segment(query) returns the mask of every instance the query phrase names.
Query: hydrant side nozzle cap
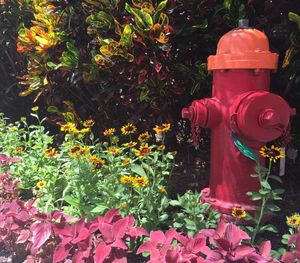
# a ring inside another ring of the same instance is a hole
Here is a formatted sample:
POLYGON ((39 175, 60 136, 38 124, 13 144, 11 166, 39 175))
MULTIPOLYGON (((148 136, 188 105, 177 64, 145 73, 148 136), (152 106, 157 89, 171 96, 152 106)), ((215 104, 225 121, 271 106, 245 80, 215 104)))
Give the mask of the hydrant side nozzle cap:
POLYGON ((265 69, 276 70, 278 62, 278 54, 270 52, 269 47, 269 42, 267 36, 262 32, 256 29, 248 28, 239 28, 230 31, 223 36, 219 41, 216 55, 209 56, 208 61, 208 70, 233 69, 265 69))

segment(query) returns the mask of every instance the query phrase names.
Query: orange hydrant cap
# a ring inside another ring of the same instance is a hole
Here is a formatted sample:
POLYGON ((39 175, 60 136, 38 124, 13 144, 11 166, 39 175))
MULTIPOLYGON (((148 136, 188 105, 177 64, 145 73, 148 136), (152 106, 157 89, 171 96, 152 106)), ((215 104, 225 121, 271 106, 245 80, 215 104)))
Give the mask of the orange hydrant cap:
POLYGON ((227 69, 270 69, 274 70, 277 68, 278 60, 278 54, 269 52, 269 42, 267 36, 262 32, 258 30, 254 29, 247 28, 245 29, 236 29, 229 32, 224 35, 220 40, 217 47, 217 54, 212 56, 208 56, 208 70, 227 69))

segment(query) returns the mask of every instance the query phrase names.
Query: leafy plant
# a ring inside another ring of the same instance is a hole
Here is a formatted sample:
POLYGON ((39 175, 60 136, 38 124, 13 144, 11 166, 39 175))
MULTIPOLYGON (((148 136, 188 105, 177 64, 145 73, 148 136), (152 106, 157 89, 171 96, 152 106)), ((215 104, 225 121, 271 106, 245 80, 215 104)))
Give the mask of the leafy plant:
POLYGON ((259 205, 254 208, 256 212, 254 217, 248 214, 247 219, 252 221, 253 220, 255 227, 249 226, 245 227, 252 233, 252 243, 255 243, 256 237, 258 233, 262 233, 266 231, 275 232, 278 232, 274 225, 268 224, 261 225, 263 218, 265 217, 274 215, 274 213, 280 211, 280 207, 270 202, 283 199, 280 195, 285 191, 282 189, 272 189, 270 182, 272 180, 282 183, 280 176, 272 175, 271 174, 272 163, 276 162, 280 158, 284 157, 284 151, 279 147, 275 147, 273 144, 270 148, 265 146, 261 148, 260 152, 263 157, 267 157, 269 160, 269 165, 267 169, 259 165, 259 161, 257 162, 258 166, 256 168, 257 174, 252 174, 251 176, 258 179, 260 183, 261 189, 257 192, 248 192, 247 195, 249 195, 253 201, 260 201, 259 205))
MULTIPOLYGON (((94 123, 91 119, 81 123, 82 128, 71 122, 60 123, 60 129, 66 133, 64 142, 54 148, 53 144, 54 138, 50 136, 43 126, 45 119, 40 119, 36 111, 32 111, 31 116, 37 119, 37 125, 28 125, 25 119, 12 124, 6 124, 5 117, 0 120, 2 124, 1 130, 2 134, 0 141, 1 151, 11 155, 17 155, 21 162, 11 168, 15 176, 20 182, 20 186, 27 195, 40 196, 36 204, 45 211, 51 211, 55 209, 61 209, 67 213, 80 217, 87 214, 89 219, 102 214, 110 208, 119 208, 122 215, 134 214, 138 220, 139 224, 149 229, 156 228, 168 219, 166 210, 169 205, 169 200, 167 196, 167 185, 174 163, 174 155, 170 152, 165 152, 164 135, 170 128, 170 124, 157 125, 155 129, 163 139, 158 145, 149 145, 151 138, 151 132, 136 134, 136 126, 132 124, 124 125, 121 129, 123 136, 117 136, 115 127, 104 131, 104 141, 96 140, 90 130, 94 123)), ((64 115, 68 121, 76 120, 70 112, 64 115)))
POLYGON ((180 210, 173 213, 173 227, 181 230, 187 233, 193 237, 200 229, 208 228, 212 228, 216 227, 218 222, 220 218, 220 214, 211 208, 210 204, 201 202, 201 194, 197 193, 193 193, 192 191, 188 191, 183 195, 177 197, 177 200, 171 200, 170 205, 178 208, 180 210))

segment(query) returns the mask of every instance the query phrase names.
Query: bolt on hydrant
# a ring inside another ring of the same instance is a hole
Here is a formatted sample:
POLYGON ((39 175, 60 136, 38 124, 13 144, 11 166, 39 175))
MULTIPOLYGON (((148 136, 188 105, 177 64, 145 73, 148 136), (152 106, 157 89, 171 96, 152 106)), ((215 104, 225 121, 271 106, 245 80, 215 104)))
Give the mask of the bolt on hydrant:
MULTIPOLYGON (((211 128, 211 158, 209 188, 203 190, 203 200, 211 204, 213 208, 225 214, 230 214, 234 207, 240 207, 249 212, 253 211, 252 206, 256 204, 245 193, 250 192, 259 192, 260 185, 257 179, 249 176, 254 173, 255 162, 243 155, 234 143, 236 137, 256 153, 268 142, 275 140, 286 132, 289 126, 290 116, 295 113, 281 96, 270 93, 270 73, 276 70, 278 61, 278 54, 269 52, 269 43, 265 34, 258 30, 242 26, 225 34, 220 40, 217 47, 217 54, 208 58, 208 71, 212 73, 213 79, 212 97, 194 101, 191 106, 182 110, 182 118, 190 120, 193 134, 197 127, 211 128)), ((260 157, 260 163, 264 166, 264 159, 260 157)))

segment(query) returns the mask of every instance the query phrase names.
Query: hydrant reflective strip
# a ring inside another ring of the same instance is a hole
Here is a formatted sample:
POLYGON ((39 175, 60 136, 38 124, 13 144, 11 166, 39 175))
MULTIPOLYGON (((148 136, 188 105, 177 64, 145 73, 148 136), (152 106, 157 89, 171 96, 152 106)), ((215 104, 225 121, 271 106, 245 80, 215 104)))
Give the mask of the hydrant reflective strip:
POLYGON ((242 154, 250 159, 251 159, 257 163, 258 165, 259 163, 259 158, 257 154, 253 151, 244 143, 238 139, 238 137, 237 133, 232 131, 231 134, 232 137, 235 145, 242 154))

